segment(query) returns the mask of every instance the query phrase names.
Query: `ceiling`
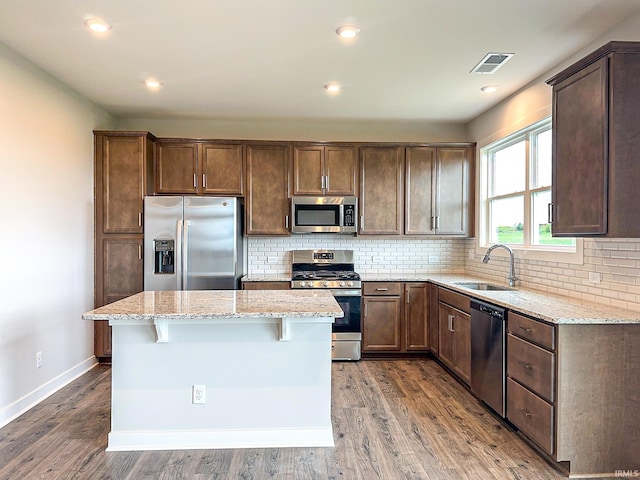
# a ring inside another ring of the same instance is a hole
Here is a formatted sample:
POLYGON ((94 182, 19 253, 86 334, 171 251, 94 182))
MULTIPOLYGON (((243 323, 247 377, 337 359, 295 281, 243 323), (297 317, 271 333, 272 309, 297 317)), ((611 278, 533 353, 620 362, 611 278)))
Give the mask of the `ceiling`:
POLYGON ((640 12, 639 0, 451 0, 113 0, 2 0, 0 19, 0 41, 117 117, 179 117, 277 119, 339 119, 346 120, 467 122, 549 70, 632 15, 640 12), (468 72, 489 52, 515 53, 514 57, 491 76, 468 72), (113 26, 109 32, 97 36, 82 25, 87 15, 100 16, 113 26), (335 34, 336 27, 348 22, 361 28, 358 38, 345 42, 335 34), (149 91, 141 80, 153 75, 165 84, 157 91, 149 91), (335 81, 344 87, 338 95, 329 95, 322 86, 335 81), (494 95, 481 93, 480 86, 495 84, 500 88, 494 95))

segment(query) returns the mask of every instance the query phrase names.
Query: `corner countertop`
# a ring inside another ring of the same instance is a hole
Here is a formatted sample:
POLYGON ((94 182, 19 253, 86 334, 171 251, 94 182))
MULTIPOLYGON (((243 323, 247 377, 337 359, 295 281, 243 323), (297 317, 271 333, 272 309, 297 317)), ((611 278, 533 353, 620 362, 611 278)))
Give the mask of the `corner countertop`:
MULTIPOLYGON (((459 282, 485 282, 495 284, 502 284, 496 280, 462 274, 425 274, 390 274, 386 275, 368 274, 361 275, 363 282, 385 281, 392 282, 430 282, 450 289, 474 298, 500 306, 556 324, 640 324, 640 312, 601 304, 590 301, 519 287, 513 290, 499 291, 489 291, 473 290, 457 284, 459 282)), ((274 281, 275 277, 266 277, 254 276, 244 278, 243 281, 274 281)), ((277 277, 279 281, 290 281, 290 277, 284 276, 277 277)))
POLYGON ((271 318, 319 318, 323 317, 340 318, 345 315, 330 291, 318 290, 311 291, 305 290, 208 290, 206 291, 145 291, 85 313, 81 317, 86 320, 107 320, 111 321, 126 320, 150 321, 160 317, 173 320, 188 319, 271 318))

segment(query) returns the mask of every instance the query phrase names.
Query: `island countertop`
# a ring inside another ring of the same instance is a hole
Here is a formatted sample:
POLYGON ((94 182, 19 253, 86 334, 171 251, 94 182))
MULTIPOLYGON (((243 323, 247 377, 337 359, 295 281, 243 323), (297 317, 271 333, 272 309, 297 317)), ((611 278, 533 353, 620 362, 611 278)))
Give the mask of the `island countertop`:
POLYGON ((310 291, 306 290, 205 290, 201 291, 144 291, 114 303, 103 306, 83 314, 82 318, 86 320, 149 320, 159 317, 175 319, 234 318, 278 318, 343 317, 344 313, 329 291, 319 290, 310 291))

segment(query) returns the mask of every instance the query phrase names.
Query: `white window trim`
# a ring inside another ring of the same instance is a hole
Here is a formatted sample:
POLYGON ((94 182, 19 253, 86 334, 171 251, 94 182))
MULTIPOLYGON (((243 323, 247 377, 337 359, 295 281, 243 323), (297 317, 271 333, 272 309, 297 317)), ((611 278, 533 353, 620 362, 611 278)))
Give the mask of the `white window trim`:
MULTIPOLYGON (((487 231, 488 227, 488 147, 494 147, 502 143, 500 139, 487 142, 483 145, 478 145, 477 150, 479 160, 476 165, 476 233, 477 231, 475 250, 476 255, 483 255, 492 244, 488 242, 487 231)), ((551 246, 540 246, 508 245, 513 251, 516 258, 521 259, 580 265, 584 265, 583 239, 576 237, 575 252, 560 248, 555 249, 551 246)), ((535 131, 549 119, 545 118, 504 136, 504 146, 514 141, 506 138, 521 134, 525 130, 535 131)), ((492 251, 492 256, 508 256, 507 252, 502 249, 492 251)))

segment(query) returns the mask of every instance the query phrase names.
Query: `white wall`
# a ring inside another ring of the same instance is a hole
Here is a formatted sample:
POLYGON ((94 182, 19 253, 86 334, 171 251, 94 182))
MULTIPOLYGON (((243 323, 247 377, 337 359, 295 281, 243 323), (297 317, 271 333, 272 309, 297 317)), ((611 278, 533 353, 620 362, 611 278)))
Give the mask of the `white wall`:
POLYGON ((218 139, 311 141, 394 142, 467 142, 466 126, 462 124, 449 124, 409 122, 379 122, 288 120, 266 119, 223 119, 175 118, 119 118, 117 126, 118 130, 147 130, 159 137, 203 138, 218 139))
MULTIPOLYGON (((577 265, 558 262, 529 260, 520 258, 516 260, 516 275, 522 279, 523 286, 586 300, 640 311, 640 239, 584 239, 584 265, 577 265), (588 281, 589 272, 601 273, 602 283, 594 284, 588 281)), ((477 142, 478 149, 492 142, 550 115, 552 106, 552 90, 544 81, 560 71, 611 40, 630 41, 640 41, 640 14, 633 17, 590 44, 503 102, 472 121, 468 126, 469 140, 477 142)), ((482 256, 475 248, 475 241, 469 240, 466 248, 473 251, 473 261, 466 255, 465 270, 469 273, 488 277, 504 282, 509 269, 505 257, 494 256, 489 264, 481 263, 482 256)))
POLYGON ((93 148, 92 128, 112 128, 114 119, 4 46, 0 44, 0 219, 1 226, 0 245, 2 271, 0 280, 0 427, 93 364, 93 324, 81 320, 81 314, 93 307, 93 148), (44 365, 36 370, 36 354, 43 352, 44 365))

